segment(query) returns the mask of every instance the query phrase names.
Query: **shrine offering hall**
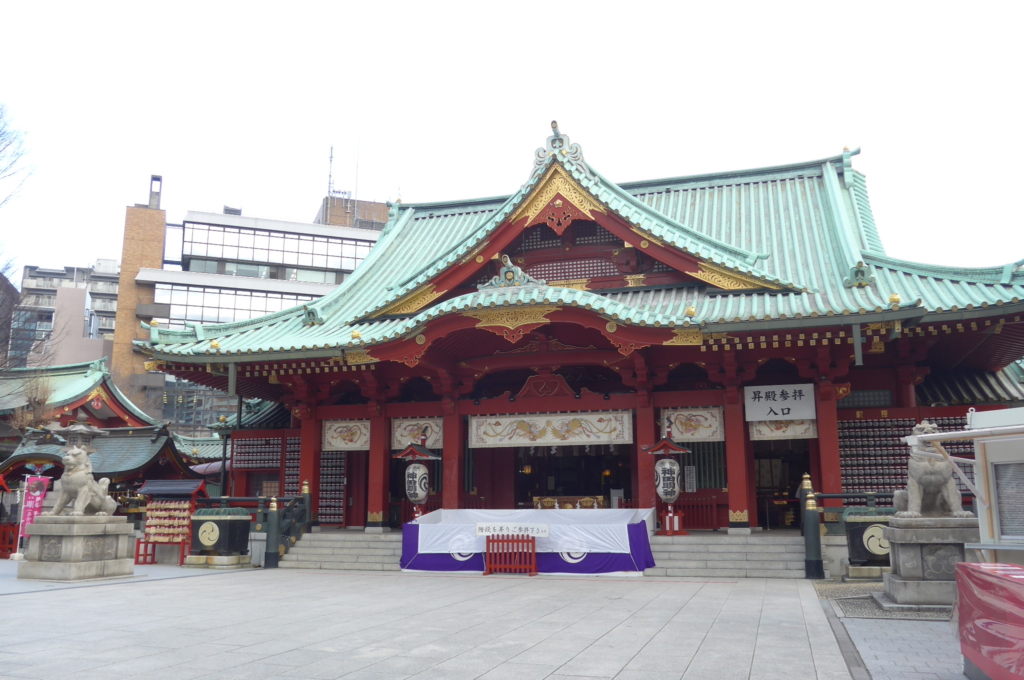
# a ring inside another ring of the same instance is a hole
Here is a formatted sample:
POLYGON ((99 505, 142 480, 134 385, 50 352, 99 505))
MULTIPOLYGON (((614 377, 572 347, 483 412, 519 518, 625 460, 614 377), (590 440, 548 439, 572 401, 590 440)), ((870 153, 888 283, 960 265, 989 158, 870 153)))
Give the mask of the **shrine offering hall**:
POLYGON ((253 320, 169 330, 148 324, 135 348, 151 356, 149 368, 286 408, 285 428, 251 425, 232 434, 232 496, 294 495, 308 479, 319 524, 380 529, 410 520, 405 471, 413 458, 427 467, 425 509, 659 508, 654 465, 667 454, 677 460, 685 528, 773 528, 794 522, 794 494, 805 471, 821 493, 890 491, 904 484, 906 447, 899 439, 926 417, 949 429, 962 428, 967 408, 998 408, 1022 398, 1018 361, 1024 353, 1024 273, 1017 264, 981 269, 938 267, 888 257, 873 221, 864 176, 852 167, 856 151, 802 164, 614 185, 586 163, 581 148, 554 127, 525 184, 510 197, 391 206, 389 222, 363 264, 326 298, 253 320), (682 451, 657 455, 667 439, 682 451))

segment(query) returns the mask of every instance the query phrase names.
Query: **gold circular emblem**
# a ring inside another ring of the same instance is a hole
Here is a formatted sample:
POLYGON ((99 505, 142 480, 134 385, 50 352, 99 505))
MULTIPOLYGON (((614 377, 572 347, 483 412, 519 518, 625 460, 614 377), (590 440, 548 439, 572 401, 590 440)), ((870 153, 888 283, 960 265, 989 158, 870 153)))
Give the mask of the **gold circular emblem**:
POLYGON ((482 255, 477 255, 475 259, 475 260, 477 263, 481 263, 485 260, 484 259, 482 255))
POLYGON ((606 330, 610 333, 612 333, 616 332, 617 328, 617 324, 614 322, 608 322, 606 325, 606 330))
POLYGON ((640 244, 641 248, 645 249, 649 247, 650 243, 646 240, 641 240, 640 244))
POLYGON ((887 555, 891 552, 889 543, 883 536, 884 525, 880 524, 873 524, 865 530, 863 537, 863 542, 868 551, 876 555, 887 555))
POLYGON ((208 521, 202 524, 198 531, 198 537, 201 543, 206 546, 213 546, 219 538, 220 530, 216 523, 208 521))
POLYGON ((421 334, 418 334, 415 338, 416 343, 419 345, 423 345, 426 343, 426 339, 425 335, 421 334))

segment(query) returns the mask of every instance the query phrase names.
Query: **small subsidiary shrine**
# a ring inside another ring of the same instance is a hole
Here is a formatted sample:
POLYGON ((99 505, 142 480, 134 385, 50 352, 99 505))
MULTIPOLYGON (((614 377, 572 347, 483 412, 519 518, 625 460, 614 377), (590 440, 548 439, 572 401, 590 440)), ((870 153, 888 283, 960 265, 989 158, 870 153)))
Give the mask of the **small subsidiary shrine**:
POLYGON ((293 494, 308 479, 321 524, 382 528, 407 518, 402 461, 392 455, 415 443, 441 456, 430 462, 428 508, 657 507, 652 446, 668 436, 679 446, 681 506, 689 528, 780 526, 792 520, 791 500, 805 471, 820 492, 891 490, 904 483, 906 448, 898 439, 923 417, 959 429, 969 408, 999 408, 1024 398, 1018 361, 1024 354, 1024 274, 1019 263, 976 269, 924 265, 887 256, 872 215, 864 176, 853 167, 854 150, 826 159, 770 168, 621 184, 612 183, 584 161, 583 151, 556 127, 536 156, 527 182, 510 197, 438 203, 391 205, 390 220, 368 258, 336 291, 307 305, 244 322, 197 325, 181 332, 145 325, 149 340, 136 341, 155 369, 242 396, 283 404, 291 420, 232 434, 234 495, 293 494))

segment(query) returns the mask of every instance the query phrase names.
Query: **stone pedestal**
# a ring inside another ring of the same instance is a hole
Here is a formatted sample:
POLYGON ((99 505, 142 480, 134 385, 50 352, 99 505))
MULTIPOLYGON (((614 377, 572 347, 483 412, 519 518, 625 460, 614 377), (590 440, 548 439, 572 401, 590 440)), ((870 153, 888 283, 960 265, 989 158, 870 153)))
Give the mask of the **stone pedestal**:
POLYGON ((965 560, 965 543, 976 543, 979 539, 978 519, 974 518, 893 518, 883 534, 890 545, 891 573, 883 575, 885 598, 877 598, 885 608, 918 608, 951 607, 956 595, 955 564, 965 560))
POLYGON ((18 578, 67 581, 128 576, 134 574, 134 538, 132 525, 122 516, 62 516, 56 517, 38 516, 30 527, 31 538, 25 551, 25 560, 18 565, 18 578))

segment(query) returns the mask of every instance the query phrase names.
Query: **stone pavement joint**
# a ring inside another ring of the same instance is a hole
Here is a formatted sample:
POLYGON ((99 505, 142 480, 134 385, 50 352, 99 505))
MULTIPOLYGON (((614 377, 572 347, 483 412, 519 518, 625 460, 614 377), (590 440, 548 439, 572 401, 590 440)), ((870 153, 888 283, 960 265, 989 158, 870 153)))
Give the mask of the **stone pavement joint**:
POLYGON ((619 578, 515 577, 278 569, 220 573, 215 577, 126 582, 102 587, 38 591, 4 596, 5 617, 0 623, 0 674, 21 679, 72 677, 83 680, 140 675, 155 680, 231 679, 280 680, 287 678, 370 680, 397 678, 461 680, 618 678, 622 680, 729 680, 767 680, 784 677, 854 680, 811 583, 803 580, 741 579, 726 581, 619 578), (38 612, 76 612, 75 616, 39 618, 38 612))

